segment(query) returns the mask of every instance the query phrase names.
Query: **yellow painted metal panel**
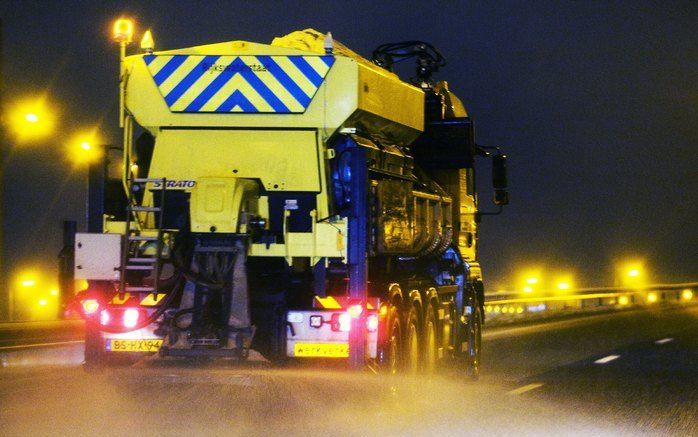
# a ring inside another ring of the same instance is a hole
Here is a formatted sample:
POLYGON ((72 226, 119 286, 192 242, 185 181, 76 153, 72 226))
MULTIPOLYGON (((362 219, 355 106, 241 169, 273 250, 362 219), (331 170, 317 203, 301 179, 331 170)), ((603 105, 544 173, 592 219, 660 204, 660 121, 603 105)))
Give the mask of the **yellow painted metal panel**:
POLYGON ((153 298, 153 294, 149 294, 144 298, 141 300, 140 305, 145 306, 154 306, 158 304, 158 303, 167 295, 163 293, 159 293, 154 297, 153 298))
POLYGON ((259 179, 268 191, 296 191, 319 192, 321 187, 319 170, 320 160, 316 131, 252 130, 184 130, 162 130, 157 137, 150 174, 170 180, 197 180, 201 178, 236 178, 259 179))
POLYGON ((234 233, 241 232, 238 228, 242 202, 249 196, 258 194, 258 184, 255 180, 235 178, 198 178, 196 186, 192 189, 191 202, 191 231, 196 232, 211 232, 234 233))
POLYGON ((413 129, 418 132, 424 129, 423 121, 424 117, 424 94, 422 90, 399 80, 396 76, 386 71, 380 71, 363 65, 359 65, 358 91, 359 95, 358 107, 362 110, 413 129))
POLYGON ((325 297, 315 296, 315 299, 320 306, 321 309, 342 309, 342 307, 333 296, 329 296, 325 297))

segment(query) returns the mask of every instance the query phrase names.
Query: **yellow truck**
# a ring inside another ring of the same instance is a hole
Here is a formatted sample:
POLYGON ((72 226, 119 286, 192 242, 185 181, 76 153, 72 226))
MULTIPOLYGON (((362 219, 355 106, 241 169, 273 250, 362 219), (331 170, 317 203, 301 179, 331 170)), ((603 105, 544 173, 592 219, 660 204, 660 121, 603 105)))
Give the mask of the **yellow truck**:
MULTIPOLYGON (((478 203, 474 185, 476 156, 491 156, 496 205, 507 204, 506 156, 474 143, 472 122, 463 105, 444 83, 430 78, 446 61, 432 45, 418 41, 379 46, 370 62, 326 35, 308 28, 273 40, 270 44, 236 41, 154 52, 150 32, 143 38, 143 53, 122 57, 120 81, 123 132, 122 196, 100 195, 105 178, 93 177, 90 230, 75 237, 75 276, 89 282, 80 302, 87 321, 85 362, 98 363, 110 356, 157 352, 164 357, 218 356, 244 360, 252 349, 272 361, 321 358, 345 359, 352 367, 372 366, 391 372, 433 370, 443 361, 460 360, 471 375, 478 376, 484 288, 477 252, 478 203), (390 71, 395 61, 415 58, 418 72, 410 83, 390 71), (123 214, 109 213, 121 202, 123 214)), ((122 55, 131 35, 121 34, 122 55)))

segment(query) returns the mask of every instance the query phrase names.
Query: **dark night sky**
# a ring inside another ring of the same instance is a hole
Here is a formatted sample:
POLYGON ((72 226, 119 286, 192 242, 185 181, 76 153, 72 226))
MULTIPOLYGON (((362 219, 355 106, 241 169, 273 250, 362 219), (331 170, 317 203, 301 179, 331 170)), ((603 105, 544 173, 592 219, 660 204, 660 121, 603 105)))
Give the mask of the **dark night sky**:
MULTIPOLYGON (((485 279, 493 286, 513 285, 513 273, 526 266, 575 269, 579 285, 611 285, 613 262, 630 257, 644 259, 655 280, 666 282, 698 279, 697 170, 698 41, 695 32, 698 14, 697 2, 516 2, 296 1, 50 1, 3 1, 0 5, 3 28, 4 91, 7 103, 24 95, 45 92, 61 107, 60 135, 34 147, 13 148, 4 172, 4 248, 6 269, 11 272, 24 265, 45 265, 53 269, 61 238, 61 219, 82 217, 84 208, 84 173, 71 168, 63 157, 62 142, 77 128, 99 124, 106 140, 117 144, 117 47, 108 40, 111 21, 123 12, 138 19, 138 29, 152 28, 157 49, 169 49, 237 39, 262 42, 306 26, 333 33, 336 39, 367 57, 378 44, 418 38, 435 44, 450 61, 436 78, 449 80, 452 90, 462 98, 476 122, 478 143, 505 147, 510 158, 511 204, 500 217, 486 217, 480 230, 485 279)), ((481 174, 480 186, 489 185, 486 168, 481 174)), ((484 205, 492 196, 484 191, 481 199, 484 205)))

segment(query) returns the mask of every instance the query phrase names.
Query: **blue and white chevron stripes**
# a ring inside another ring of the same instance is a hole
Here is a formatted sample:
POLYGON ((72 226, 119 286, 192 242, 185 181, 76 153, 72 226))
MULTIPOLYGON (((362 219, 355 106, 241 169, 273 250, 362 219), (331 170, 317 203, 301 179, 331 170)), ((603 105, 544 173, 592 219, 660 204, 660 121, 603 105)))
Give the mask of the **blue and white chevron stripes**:
POLYGON ((146 55, 142 58, 171 111, 189 113, 304 113, 334 62, 334 56, 214 56, 192 55, 146 55))

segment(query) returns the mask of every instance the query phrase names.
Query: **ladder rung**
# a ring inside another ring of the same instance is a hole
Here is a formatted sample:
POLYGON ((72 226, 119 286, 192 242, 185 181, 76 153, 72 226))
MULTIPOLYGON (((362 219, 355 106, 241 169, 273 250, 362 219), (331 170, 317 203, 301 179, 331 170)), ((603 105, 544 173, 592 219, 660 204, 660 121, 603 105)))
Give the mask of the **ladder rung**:
POLYGON ((124 291, 127 292, 142 292, 151 293, 155 292, 155 288, 151 287, 142 287, 130 286, 126 286, 124 291))
POLYGON ((158 182, 162 182, 166 179, 162 178, 135 178, 131 181, 134 183, 147 183, 158 182))
POLYGON ((153 236, 133 235, 131 235, 127 238, 131 241, 157 241, 159 237, 153 236))
POLYGON ((144 265, 126 265, 125 268, 127 270, 154 270, 154 266, 144 265))
POLYGON ((152 258, 142 257, 135 257, 133 258, 129 258, 128 260, 129 262, 140 263, 153 263, 157 262, 157 258, 153 257, 152 258))
POLYGON ((161 211, 161 208, 157 207, 153 207, 135 206, 130 206, 129 209, 130 211, 139 212, 157 212, 161 211))

